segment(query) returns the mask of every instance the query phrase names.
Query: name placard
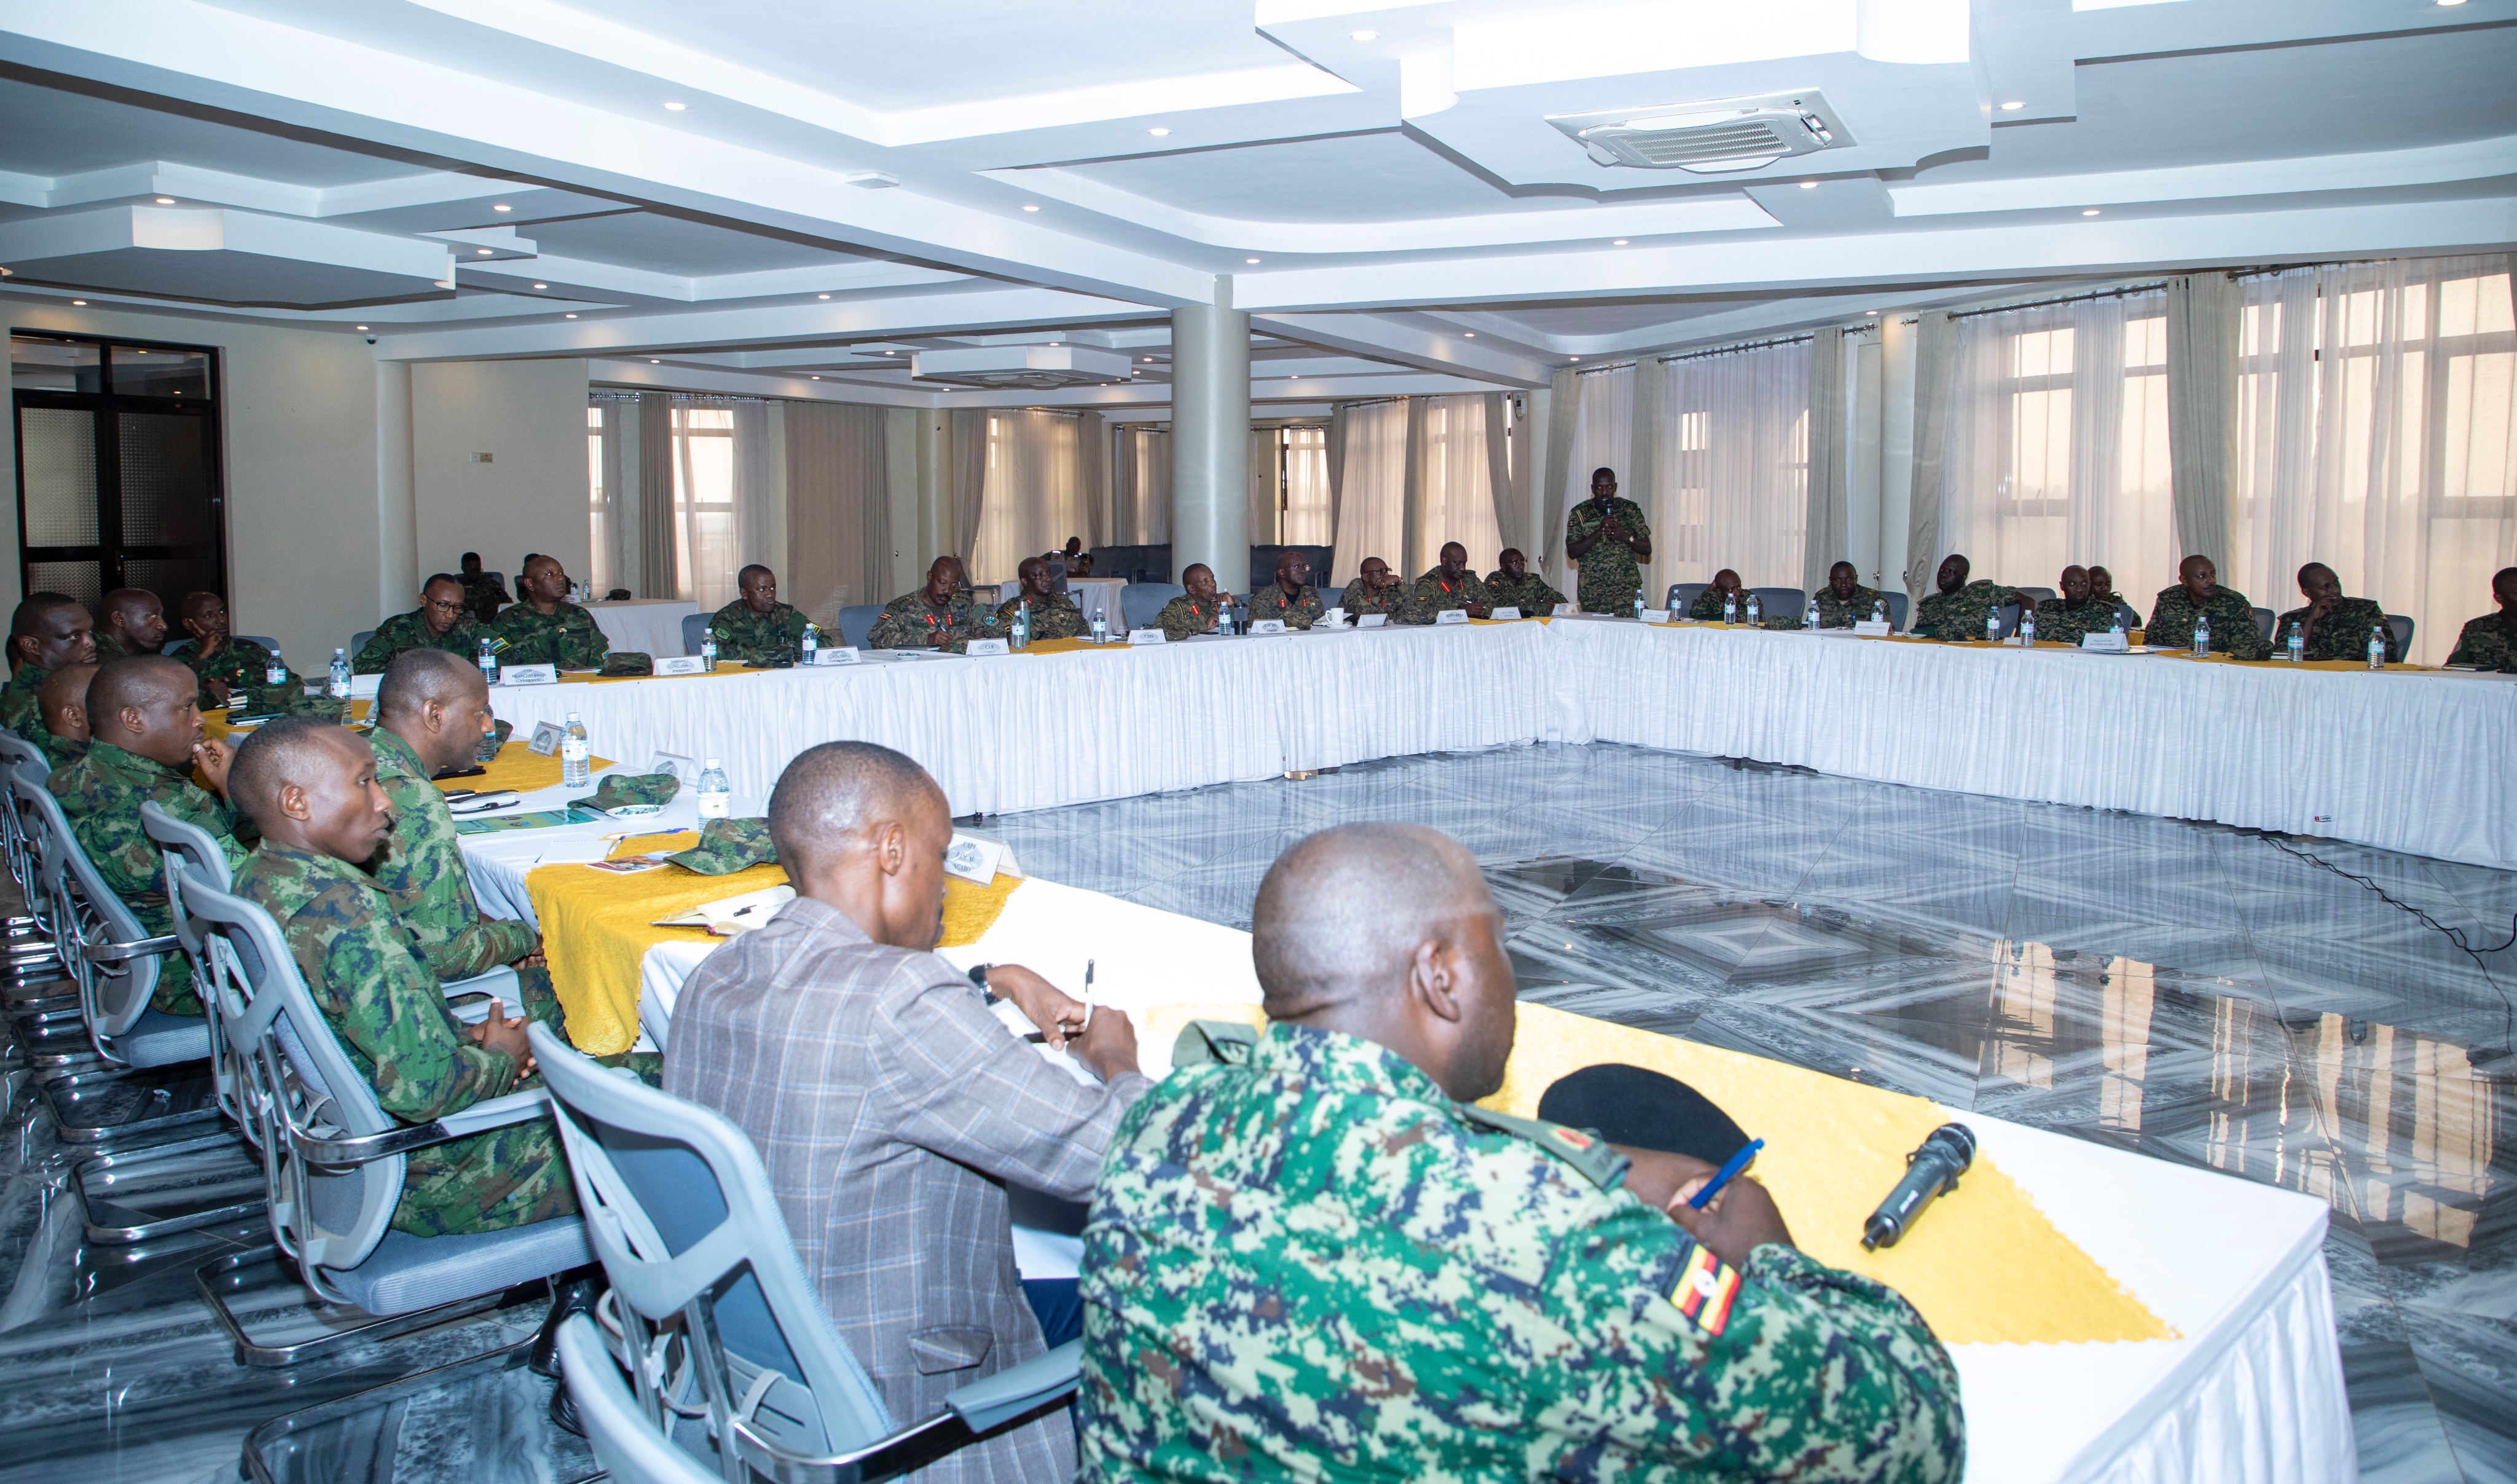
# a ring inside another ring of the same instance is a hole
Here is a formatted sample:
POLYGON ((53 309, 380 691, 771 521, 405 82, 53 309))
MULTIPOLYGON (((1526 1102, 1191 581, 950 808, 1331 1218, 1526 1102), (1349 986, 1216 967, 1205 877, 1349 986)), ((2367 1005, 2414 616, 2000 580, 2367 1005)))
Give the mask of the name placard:
POLYGON ((859 649, 852 646, 838 646, 819 649, 812 661, 815 666, 846 665, 860 663, 863 657, 859 649))
POLYGON ((1382 614, 1359 615, 1355 624, 1359 628, 1374 628, 1385 626, 1388 620, 1388 615, 1382 614))
POLYGON ((1253 621, 1248 632, 1253 636, 1281 635, 1287 632, 1286 623, 1280 619, 1261 619, 1253 621))
POLYGON ((535 725, 529 745, 531 752, 547 757, 555 753, 564 737, 564 728, 557 723, 541 722, 535 725))
POLYGON ((349 696, 354 699, 373 699, 378 693, 383 675, 379 673, 354 674, 351 679, 349 696))
POLYGON ((557 684, 557 665, 549 663, 536 664, 508 664, 501 667, 500 685, 508 687, 557 684))
POLYGON ((1161 645, 1168 642, 1167 633, 1159 627, 1133 629, 1129 632, 1128 641, 1131 646, 1161 645))
POLYGON ((658 676, 682 676, 705 674, 710 672, 709 661, 703 656, 682 656, 678 657, 657 657, 653 662, 653 673, 658 676))
POLYGON ((1860 637, 1884 638, 1889 636, 1893 626, 1886 620, 1864 620, 1855 623, 1852 632, 1860 637))
POLYGON ((1463 608, 1438 612, 1435 616, 1436 625, 1464 624, 1470 621, 1470 615, 1463 608))
POLYGON ((1560 603, 1554 606, 1553 616, 1567 617, 1576 615, 1578 609, 1575 603, 1560 603))
POLYGON ((681 787, 686 789, 696 787, 701 770, 696 759, 683 755, 660 751, 653 754, 647 773, 652 774, 667 774, 673 777, 681 787))
POLYGON ((963 833, 957 832, 949 844, 945 859, 947 872, 982 885, 990 884, 997 873, 998 864, 1004 851, 1003 843, 963 833))
POLYGON ((1008 640, 1003 639, 977 639, 968 642, 965 653, 972 657, 1004 657, 1011 653, 1008 640))
POLYGON ((1671 621, 1671 612, 1665 609, 1657 610, 1647 609, 1642 611, 1640 615, 1643 622, 1654 624, 1665 624, 1671 621))
POLYGON ((2085 633, 2080 643, 2080 648, 2085 651, 2100 653, 2124 654, 2130 652, 2126 635, 2118 631, 2085 633))
POLYGON ((1516 620, 1525 616, 1518 607, 1505 606, 1492 609, 1491 616, 1494 620, 1503 621, 1516 620))

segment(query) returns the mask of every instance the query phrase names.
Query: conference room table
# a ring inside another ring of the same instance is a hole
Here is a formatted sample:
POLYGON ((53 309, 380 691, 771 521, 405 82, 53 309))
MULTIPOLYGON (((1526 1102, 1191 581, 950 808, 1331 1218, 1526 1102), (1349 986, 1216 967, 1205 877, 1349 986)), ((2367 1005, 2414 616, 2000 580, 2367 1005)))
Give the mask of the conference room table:
MULTIPOLYGON (((1505 1086, 1489 1105, 1529 1117, 1546 1083, 1577 1067, 1617 1060, 1654 1067, 1700 1088, 1770 1145, 1757 1166, 1806 1251, 1888 1282, 1921 1308, 1955 1361, 1968 1428, 1968 1479, 2012 1484, 2108 1479, 2343 1480, 2354 1476, 2354 1448, 2322 1241, 2327 1220, 2323 1203, 2267 1185, 2146 1158, 1876 1087, 1526 1003, 1505 1086), (1898 1248, 1871 1253, 1857 1248, 1858 1217, 1896 1181, 1918 1132, 1953 1119, 1974 1131, 1982 1153, 1959 1188, 1927 1209, 1898 1248)), ((1019 961, 1081 998, 1088 959, 1095 964, 1094 1000, 1134 1017, 1144 1071, 1167 1076, 1174 1038, 1192 1018, 1258 1022, 1258 992, 1246 933, 1048 881, 998 875, 977 931, 957 942, 949 893, 945 956, 956 965, 1019 961)), ((575 1035, 587 989, 572 964, 590 955, 581 934, 536 917, 535 900, 555 901, 553 879, 608 853, 623 826, 601 822, 467 837, 463 850, 485 912, 536 921, 575 1035)), ((670 1017, 684 981, 723 940, 667 928, 671 940, 645 947, 635 996, 640 1046, 669 1046, 670 1017)), ((1081 1209, 1030 1198, 1017 1202, 1016 1263, 1027 1278, 1074 1277, 1081 1252, 1081 1209)), ((684 888, 669 865, 653 874, 603 878, 622 896, 684 888)), ((687 796, 635 827, 666 830, 697 823, 687 796)), ((550 808, 581 790, 554 788, 526 796, 525 807, 550 808)), ((1075 1077, 1088 1076, 1064 1053, 1038 1051, 1075 1077)))
POLYGON ((1191 640, 1157 646, 1048 641, 1010 657, 967 658, 923 652, 867 652, 857 664, 647 679, 497 688, 496 713, 523 729, 579 712, 599 752, 641 764, 657 752, 723 759, 737 791, 764 795, 792 755, 826 739, 875 740, 913 755, 939 780, 957 815, 1020 811, 1234 782, 1386 757, 1541 742, 1611 742, 1806 767, 1832 775, 2010 798, 2137 812, 2339 839, 2470 864, 2517 869, 2517 771, 2504 766, 2506 738, 2517 734, 2517 678, 2413 668, 2196 659, 2181 654, 2100 655, 2057 645, 2020 648, 1593 616, 1191 640), (1055 720, 1057 746, 1012 742, 1055 720))

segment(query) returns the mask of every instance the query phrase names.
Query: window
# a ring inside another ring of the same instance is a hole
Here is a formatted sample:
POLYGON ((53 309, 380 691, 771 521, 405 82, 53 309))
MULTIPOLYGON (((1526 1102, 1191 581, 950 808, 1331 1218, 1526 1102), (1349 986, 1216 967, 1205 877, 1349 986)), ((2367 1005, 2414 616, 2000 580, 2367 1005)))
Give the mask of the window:
POLYGON ((684 406, 677 401, 672 409, 677 567, 682 575, 683 597, 709 612, 735 600, 737 593, 735 573, 738 569, 736 530, 734 411, 729 407, 684 406))
POLYGON ((589 494, 589 522, 591 568, 588 582, 599 595, 613 586, 612 554, 614 549, 613 511, 609 502, 615 495, 605 478, 607 436, 605 406, 589 405, 586 412, 589 494))
POLYGON ((1671 583, 1708 581, 1722 569, 1733 569, 1747 585, 1801 585, 1808 499, 1811 342, 1805 340, 1670 360, 1665 366, 1657 495, 1646 515, 1654 531, 1654 572, 1661 580, 1648 589, 1657 602, 1671 583))
MULTIPOLYGON (((1327 545, 1333 543, 1327 460, 1327 429, 1320 427, 1290 427, 1282 430, 1284 494, 1281 520, 1282 543, 1293 545, 1327 545)), ((1327 573, 1318 573, 1317 580, 1327 582, 1327 573)))

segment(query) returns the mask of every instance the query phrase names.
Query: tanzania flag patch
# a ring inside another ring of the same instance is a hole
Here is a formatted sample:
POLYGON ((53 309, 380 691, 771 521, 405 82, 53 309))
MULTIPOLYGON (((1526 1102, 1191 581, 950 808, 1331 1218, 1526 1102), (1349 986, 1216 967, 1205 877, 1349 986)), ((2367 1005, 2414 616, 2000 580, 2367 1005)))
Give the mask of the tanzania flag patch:
POLYGON ((1701 1332, 1710 1337, 1721 1335, 1741 1281, 1737 1271, 1721 1261, 1706 1245, 1695 1244, 1669 1296, 1669 1301, 1701 1332))

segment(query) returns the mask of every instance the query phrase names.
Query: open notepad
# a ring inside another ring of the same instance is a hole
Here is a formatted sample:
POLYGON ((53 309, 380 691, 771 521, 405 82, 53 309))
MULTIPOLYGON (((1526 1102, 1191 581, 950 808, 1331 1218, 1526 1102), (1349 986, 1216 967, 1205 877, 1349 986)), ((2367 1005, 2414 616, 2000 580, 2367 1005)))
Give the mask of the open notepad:
POLYGON ((656 926, 703 927, 714 936, 728 937, 761 926, 797 896, 792 886, 782 884, 696 906, 676 915, 654 921, 656 926))

